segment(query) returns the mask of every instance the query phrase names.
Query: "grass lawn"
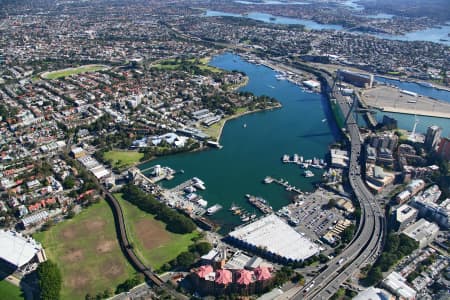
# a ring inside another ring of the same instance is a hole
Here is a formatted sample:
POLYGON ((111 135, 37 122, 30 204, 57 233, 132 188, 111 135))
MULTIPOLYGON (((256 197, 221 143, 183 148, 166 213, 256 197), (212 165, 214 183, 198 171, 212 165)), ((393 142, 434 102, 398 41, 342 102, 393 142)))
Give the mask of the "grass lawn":
POLYGON ((61 294, 61 299, 84 299, 87 293, 94 295, 108 289, 114 290, 118 284, 133 276, 135 271, 125 258, 118 244, 111 207, 102 199, 100 202, 84 210, 72 219, 60 223, 52 227, 47 231, 38 233, 33 236, 43 244, 48 258, 57 263, 62 273, 63 283, 61 294))
MULTIPOLYGON (((189 59, 184 61, 187 63, 194 64, 200 69, 203 70, 207 70, 214 73, 219 73, 224 71, 220 69, 209 65, 208 64, 211 58, 207 57, 202 58, 198 59, 198 63, 195 64, 195 63, 195 59, 189 59)), ((161 61, 153 66, 154 68, 162 70, 174 70, 179 69, 182 65, 182 60, 178 63, 175 62, 175 59, 169 59, 161 61)))
POLYGON ((120 169, 128 167, 137 163, 141 160, 140 159, 144 157, 144 154, 139 152, 131 151, 116 151, 112 150, 104 153, 104 159, 111 162, 112 167, 116 167, 120 169))
POLYGON ((208 127, 204 126, 203 125, 202 131, 206 134, 210 136, 212 140, 218 140, 219 137, 221 133, 222 129, 225 124, 225 122, 231 119, 236 118, 249 112, 249 108, 247 107, 242 107, 237 109, 235 114, 232 115, 222 119, 218 122, 208 127))
POLYGON ((127 231, 136 253, 145 264, 155 270, 159 269, 162 265, 170 261, 176 257, 182 252, 187 250, 189 245, 193 244, 192 239, 200 234, 196 231, 189 234, 175 234, 170 232, 165 229, 165 225, 162 221, 155 220, 154 216, 143 211, 137 207, 123 199, 121 194, 117 192, 114 196, 121 204, 123 210, 127 231))
POLYGON ((101 70, 107 69, 107 67, 103 65, 84 65, 86 66, 82 66, 73 68, 69 68, 45 73, 41 76, 45 79, 56 79, 68 76, 73 75, 89 72, 93 72, 101 70))
POLYGON ((0 280, 0 299, 17 300, 22 300, 25 298, 22 296, 22 292, 20 288, 4 280, 0 280))

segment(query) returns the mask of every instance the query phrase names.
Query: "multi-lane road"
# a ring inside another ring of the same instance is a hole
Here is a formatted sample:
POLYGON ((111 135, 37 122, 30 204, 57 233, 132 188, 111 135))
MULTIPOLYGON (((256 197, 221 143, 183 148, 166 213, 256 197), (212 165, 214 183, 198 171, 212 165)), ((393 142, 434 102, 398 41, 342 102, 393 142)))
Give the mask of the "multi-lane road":
MULTIPOLYGON (((360 156, 362 143, 358 125, 356 123, 353 115, 349 115, 348 121, 346 125, 346 134, 351 143, 349 169, 349 180, 355 197, 360 204, 361 210, 361 216, 359 226, 353 239, 340 255, 329 261, 326 269, 305 285, 293 298, 296 299, 328 299, 336 293, 341 285, 358 269, 362 268, 365 264, 374 262, 382 250, 384 236, 386 231, 383 211, 372 194, 365 185, 361 177, 360 156)), ((330 91, 330 97, 336 99, 345 117, 349 113, 350 107, 338 90, 330 91)), ((289 66, 277 64, 268 64, 274 69, 289 71, 295 73, 300 73, 297 69, 289 66)), ((332 85, 333 79, 326 73, 318 71, 325 82, 327 91, 332 85)))

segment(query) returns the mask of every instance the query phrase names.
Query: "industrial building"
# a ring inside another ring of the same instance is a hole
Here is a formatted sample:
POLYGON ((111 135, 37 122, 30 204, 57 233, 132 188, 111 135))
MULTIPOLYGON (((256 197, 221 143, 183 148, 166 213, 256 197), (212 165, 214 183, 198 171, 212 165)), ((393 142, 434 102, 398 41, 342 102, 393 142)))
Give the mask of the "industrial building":
POLYGON ((110 173, 103 165, 99 163, 96 159, 89 155, 85 155, 85 156, 78 158, 78 161, 87 169, 98 179, 104 178, 110 175, 110 173))
POLYGON ((35 226, 43 223, 49 220, 49 214, 46 210, 42 210, 31 215, 29 215, 25 217, 21 220, 21 223, 24 229, 27 229, 33 226, 35 226))
POLYGON ((300 234, 287 224, 280 218, 274 214, 270 214, 261 218, 250 224, 240 227, 229 233, 228 240, 233 243, 241 247, 254 251, 262 251, 265 256, 273 260, 283 262, 301 262, 314 255, 319 254, 319 247, 308 239, 300 234))
POLYGON ((303 85, 304 85, 308 88, 314 90, 312 89, 316 89, 320 88, 320 82, 312 80, 302 81, 303 85))
POLYGON ((369 288, 361 292, 355 297, 354 296, 353 300, 369 300, 367 299, 374 300, 396 300, 394 299, 396 298, 386 291, 385 290, 373 287, 369 287, 369 288))
POLYGON ((0 230, 0 260, 7 264, 11 271, 15 271, 19 270, 27 274, 27 270, 33 270, 31 265, 43 262, 47 260, 45 252, 40 243, 29 237, 22 236, 20 233, 13 231, 0 230))
POLYGON ((336 149, 332 149, 330 150, 331 162, 331 166, 337 168, 347 168, 348 166, 349 156, 348 151, 336 149))
POLYGON ((359 87, 372 88, 374 83, 374 77, 372 74, 368 75, 358 73, 347 70, 339 69, 337 72, 337 76, 342 80, 349 83, 359 87))
POLYGON ((408 285, 406 283, 406 279, 396 272, 393 272, 387 276, 385 280, 382 281, 382 286, 386 288, 389 291, 398 297, 402 299, 409 300, 414 300, 416 296, 416 291, 408 285))
POLYGON ((439 231, 439 227, 434 223, 429 222, 424 219, 420 219, 420 220, 407 227, 403 232, 405 235, 418 242, 420 248, 423 248, 432 242, 436 237, 439 231))

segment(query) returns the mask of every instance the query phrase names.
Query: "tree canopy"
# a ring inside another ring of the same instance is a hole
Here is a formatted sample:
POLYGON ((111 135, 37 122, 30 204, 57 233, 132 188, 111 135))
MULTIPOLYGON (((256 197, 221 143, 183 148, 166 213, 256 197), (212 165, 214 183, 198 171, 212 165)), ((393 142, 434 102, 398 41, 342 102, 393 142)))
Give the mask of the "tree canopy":
POLYGON ((60 299, 60 293, 62 282, 61 274, 59 269, 55 263, 49 260, 42 263, 38 266, 37 271, 39 281, 40 293, 40 299, 45 300, 56 300, 60 299))

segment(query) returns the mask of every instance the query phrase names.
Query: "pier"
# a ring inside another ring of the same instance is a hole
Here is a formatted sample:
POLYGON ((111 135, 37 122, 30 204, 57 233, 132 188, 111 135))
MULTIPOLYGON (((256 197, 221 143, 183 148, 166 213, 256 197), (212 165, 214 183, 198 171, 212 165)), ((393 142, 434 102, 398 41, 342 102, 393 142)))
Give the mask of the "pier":
POLYGON ((268 214, 273 213, 273 210, 271 206, 267 205, 266 200, 263 199, 259 197, 257 197, 250 195, 246 195, 246 197, 249 202, 250 203, 257 208, 264 214, 268 214))
POLYGON ((264 183, 268 184, 273 183, 275 183, 284 187, 287 191, 291 191, 296 193, 302 195, 303 193, 300 188, 298 188, 292 185, 289 185, 289 182, 282 179, 276 179, 269 176, 268 176, 264 179, 264 183))
POLYGON ((138 168, 133 167, 130 171, 133 175, 135 179, 137 176, 142 178, 149 183, 154 184, 159 182, 160 181, 165 180, 169 180, 173 179, 176 172, 172 169, 168 167, 161 167, 160 165, 156 165, 151 167, 150 167, 143 170, 139 170, 138 168), (156 175, 153 177, 147 177, 144 173, 150 172, 148 171, 152 171, 152 173, 156 175))

